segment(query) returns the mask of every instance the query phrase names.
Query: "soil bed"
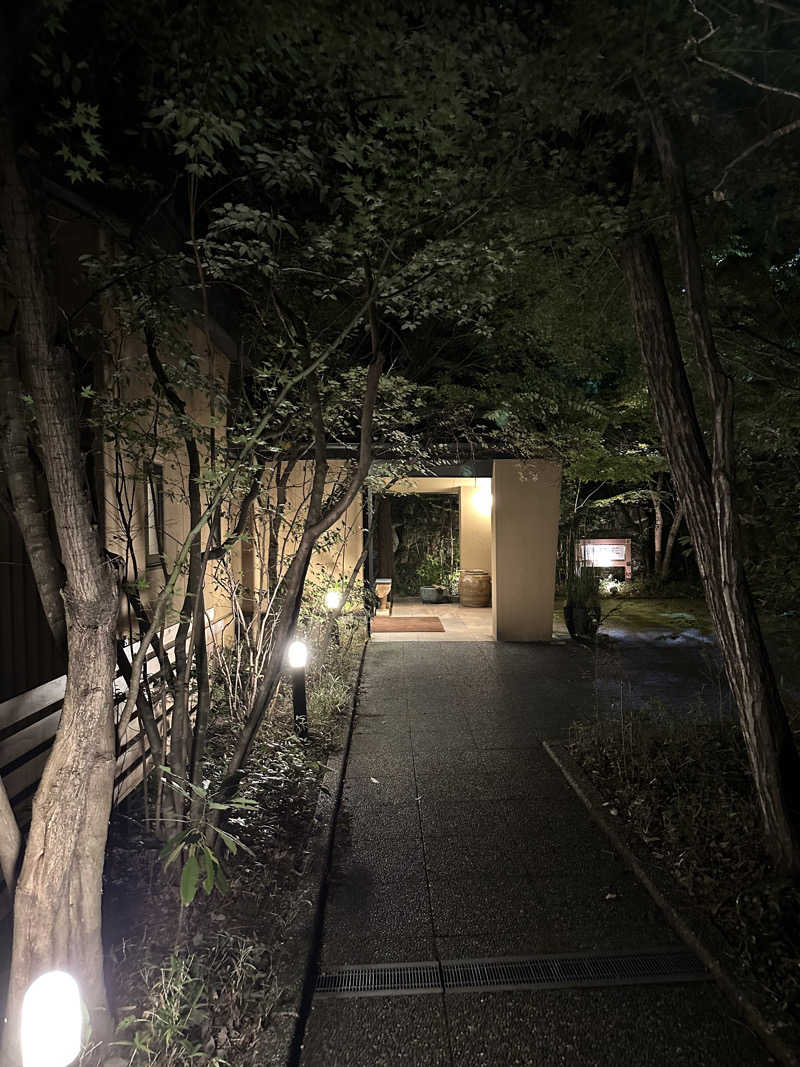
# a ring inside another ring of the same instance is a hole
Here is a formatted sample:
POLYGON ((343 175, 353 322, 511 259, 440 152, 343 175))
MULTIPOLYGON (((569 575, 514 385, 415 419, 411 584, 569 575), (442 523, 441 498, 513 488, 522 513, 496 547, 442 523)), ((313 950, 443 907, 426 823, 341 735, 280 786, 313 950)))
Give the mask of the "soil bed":
POLYGON ((626 821, 644 845, 653 865, 670 872, 723 935, 730 948, 729 969, 764 991, 762 1010, 787 1043, 800 1050, 800 888, 775 874, 763 847, 761 828, 739 725, 727 722, 706 723, 700 714, 677 721, 664 708, 652 707, 573 724, 569 749, 604 799, 607 813, 626 821))
MULTIPOLYGON (((323 680, 309 681, 309 740, 301 741, 294 736, 290 693, 279 693, 269 720, 262 729, 239 793, 257 803, 254 810, 230 813, 223 825, 242 845, 223 863, 230 888, 226 894, 199 892, 190 907, 182 908, 177 880, 160 860, 162 843, 144 828, 142 791, 138 789, 112 816, 105 874, 104 911, 110 988, 119 1020, 119 1064, 168 1066, 190 1064, 261 1067, 274 1061, 275 1034, 269 1033, 281 1000, 275 964, 299 908, 308 906, 301 893, 300 873, 327 759, 336 746, 352 706, 353 690, 362 644, 337 654, 332 669, 326 669, 323 680)), ((211 779, 225 765, 241 724, 218 715, 208 749, 208 774, 211 779)))

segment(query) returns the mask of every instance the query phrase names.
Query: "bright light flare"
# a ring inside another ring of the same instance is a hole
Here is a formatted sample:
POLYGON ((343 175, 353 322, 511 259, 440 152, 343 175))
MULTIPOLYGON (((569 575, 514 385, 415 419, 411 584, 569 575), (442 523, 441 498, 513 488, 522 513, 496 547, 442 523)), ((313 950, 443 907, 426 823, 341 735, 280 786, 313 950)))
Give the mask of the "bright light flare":
POLYGON ((325 605, 327 610, 332 612, 340 609, 343 602, 343 597, 341 591, 334 589, 327 590, 325 597, 325 605))
POLYGON ((291 669, 301 669, 306 666, 308 659, 308 648, 305 642, 301 640, 294 640, 289 644, 287 652, 287 660, 288 664, 291 669))
POLYGON ((39 976, 30 986, 23 999, 21 1026, 22 1067, 69 1067, 80 1055, 83 1017, 79 988, 74 978, 66 972, 52 971, 39 976))
POLYGON ((479 514, 487 516, 491 514, 493 502, 492 494, 490 488, 486 487, 480 487, 473 495, 473 505, 475 509, 479 514))

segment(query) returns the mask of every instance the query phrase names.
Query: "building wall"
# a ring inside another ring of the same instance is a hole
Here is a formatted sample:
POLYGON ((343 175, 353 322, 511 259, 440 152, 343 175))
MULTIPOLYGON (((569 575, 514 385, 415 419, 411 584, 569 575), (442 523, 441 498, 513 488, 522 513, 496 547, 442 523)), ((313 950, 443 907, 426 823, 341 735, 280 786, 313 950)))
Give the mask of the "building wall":
MULTIPOLYGON (((322 595, 333 583, 340 587, 346 585, 360 558, 363 548, 362 494, 359 493, 338 522, 320 538, 313 552, 306 583, 307 595, 322 595)), ((283 573, 288 566, 301 535, 306 516, 314 471, 314 462, 302 461, 295 465, 286 488, 286 504, 279 545, 281 554, 279 573, 283 573)), ((253 589, 266 588, 265 574, 266 546, 268 535, 268 521, 265 513, 258 512, 255 522, 255 535, 258 539, 252 558, 253 589)), ((326 479, 325 498, 348 483, 352 467, 344 460, 330 460, 326 479)), ((270 505, 275 505, 274 471, 268 471, 265 477, 270 505)))
POLYGON ((496 639, 508 641, 551 641, 552 626, 560 498, 561 469, 559 464, 545 461, 521 462, 513 460, 496 460, 493 467, 494 504, 492 514, 493 628, 496 639))
POLYGON ((460 489, 460 536, 461 570, 484 570, 492 574, 492 538, 491 527, 492 491, 490 478, 481 478, 474 480, 477 484, 462 485, 460 489))
MULTIPOLYGON (((147 442, 156 411, 154 380, 143 341, 137 336, 121 336, 114 321, 106 331, 112 356, 105 365, 106 387, 115 389, 130 415, 128 433, 117 443, 107 439, 104 454, 104 485, 106 542, 108 549, 125 560, 128 581, 139 583, 144 604, 152 604, 165 584, 164 566, 149 559, 146 552, 146 492, 145 471, 147 464, 156 464, 163 469, 164 564, 169 574, 190 529, 188 494, 188 457, 185 444, 176 430, 171 411, 165 408, 167 401, 162 398, 158 402, 161 444, 155 453, 147 442)), ((209 390, 199 386, 180 390, 199 445, 201 468, 211 466, 206 434, 214 421, 218 455, 225 447, 224 411, 210 411, 209 390)), ((218 390, 226 391, 229 367, 228 357, 215 348, 208 356, 206 335, 195 325, 189 325, 186 342, 198 358, 198 372, 203 378, 216 380, 218 390)), ((212 564, 209 568, 205 591, 205 606, 218 618, 232 611, 223 571, 212 564)), ((180 578, 165 621, 172 622, 180 611, 186 580, 180 578)), ((231 552, 231 569, 238 578, 241 568, 239 545, 231 552)), ((174 356, 166 344, 159 354, 166 366, 174 356)), ((210 491, 204 487, 201 492, 204 507, 210 491)), ((127 630, 128 620, 123 613, 120 626, 127 630)), ((208 533, 201 535, 201 545, 206 546, 208 533)))

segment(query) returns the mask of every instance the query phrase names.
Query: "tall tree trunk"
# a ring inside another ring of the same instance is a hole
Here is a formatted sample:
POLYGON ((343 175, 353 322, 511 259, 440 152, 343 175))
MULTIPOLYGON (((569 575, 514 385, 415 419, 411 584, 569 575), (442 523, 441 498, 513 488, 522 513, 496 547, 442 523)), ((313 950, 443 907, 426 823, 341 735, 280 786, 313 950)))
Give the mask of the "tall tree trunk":
POLYGON ((653 547, 654 557, 654 568, 653 572, 656 579, 660 579, 662 572, 663 550, 663 530, 664 524, 661 494, 663 483, 663 475, 659 473, 656 490, 651 493, 654 511, 653 547))
MULTIPOLYGON (((776 684, 744 572, 729 471, 718 445, 713 465, 706 450, 679 345, 655 240, 650 235, 636 234, 629 238, 623 250, 623 264, 639 345, 664 448, 679 497, 683 503, 704 586, 722 652, 727 677, 737 705, 768 847, 778 869, 800 874, 800 837, 797 830, 800 813, 800 762, 776 684)), ((723 441, 728 432, 719 425, 730 418, 730 392, 724 389, 714 398, 715 442, 723 441)))
POLYGON ((2 1053, 3 1067, 19 1067, 19 1024, 21 1001, 28 984, 43 971, 61 967, 77 978, 90 1016, 93 1040, 103 1043, 112 1033, 104 982, 101 931, 102 872, 115 769, 114 703, 115 635, 119 603, 119 581, 98 544, 81 451, 75 385, 68 355, 56 342, 56 315, 43 240, 45 225, 30 190, 18 170, 14 143, 9 124, 0 118, 0 219, 17 300, 19 336, 30 368, 31 388, 42 456, 66 578, 64 598, 67 627, 68 668, 63 708, 55 742, 33 802, 32 822, 14 901, 13 949, 2 1053))
POLYGON ((668 535, 665 548, 662 562, 661 575, 662 580, 668 580, 671 567, 671 561, 679 530, 684 518, 684 509, 682 504, 679 504, 675 511, 668 535))
POLYGON ((47 518, 41 506, 37 489, 35 468, 30 455, 27 428, 21 395, 23 391, 17 364, 16 346, 10 336, 0 338, 0 453, 14 512, 31 566, 44 613, 57 646, 62 649, 66 643, 66 623, 61 592, 63 572, 49 532, 47 518))

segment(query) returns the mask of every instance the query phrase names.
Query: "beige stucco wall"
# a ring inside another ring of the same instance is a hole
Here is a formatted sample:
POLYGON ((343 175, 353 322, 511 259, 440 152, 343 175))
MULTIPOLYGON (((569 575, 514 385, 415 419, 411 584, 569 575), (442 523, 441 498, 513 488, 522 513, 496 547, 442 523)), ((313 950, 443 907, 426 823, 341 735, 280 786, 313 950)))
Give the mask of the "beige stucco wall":
MULTIPOLYGON (((147 566, 145 548, 145 523, 146 515, 144 469, 146 461, 163 467, 164 493, 164 545, 167 570, 171 569, 189 530, 188 485, 188 460, 185 447, 175 431, 171 414, 161 415, 161 433, 169 432, 172 439, 153 454, 147 442, 152 425, 154 406, 153 378, 143 341, 137 336, 121 336, 116 320, 110 314, 105 323, 107 336, 113 343, 113 362, 106 367, 106 381, 109 388, 114 374, 123 403, 129 404, 142 435, 141 442, 132 434, 116 456, 113 442, 106 441, 104 463, 106 545, 111 551, 127 560, 127 580, 139 582, 144 603, 152 603, 163 587, 164 578, 161 566, 147 566), (130 527, 132 545, 129 550, 120 507, 120 501, 130 527)), ((184 389, 181 394, 189 416, 197 424, 202 466, 210 463, 200 428, 208 429, 214 421, 217 448, 222 452, 225 444, 224 411, 220 409, 212 415, 206 389, 184 389)), ((192 324, 187 331, 189 345, 198 356, 198 371, 207 378, 213 375, 220 390, 225 391, 229 366, 227 357, 216 349, 207 357, 207 341, 203 332, 192 324)), ((205 587, 205 608, 218 618, 231 613, 230 595, 218 580, 217 566, 210 566, 205 587)), ((179 580, 167 617, 170 622, 180 610, 185 582, 179 580)), ((234 573, 238 574, 240 567, 240 548, 237 544, 229 559, 234 573)), ((163 363, 169 363, 169 349, 160 352, 163 363)), ((127 620, 123 613, 120 626, 127 629, 127 620)), ((205 488, 201 492, 204 506, 208 495, 205 488)), ((201 545, 206 543, 207 531, 201 536, 201 545)), ((162 399, 160 405, 163 411, 167 402, 162 399)), ((228 529, 223 521, 223 538, 228 529)))
POLYGON ((551 640, 560 500, 561 469, 559 464, 545 461, 520 462, 513 460, 496 460, 493 466, 492 554, 493 594, 493 629, 496 640, 521 642, 551 640))
POLYGON ((491 478, 478 478, 460 487, 460 565, 462 570, 485 570, 491 573, 492 569, 491 497, 492 491, 491 478))
MULTIPOLYGON (((314 549, 306 581, 306 595, 322 597, 330 585, 345 586, 358 562, 363 549, 362 497, 360 492, 350 505, 342 518, 321 537, 314 549)), ((279 539, 279 573, 283 573, 290 563, 301 534, 307 510, 314 470, 313 462, 298 462, 292 472, 286 487, 286 501, 279 539)), ((252 555, 253 579, 245 577, 245 584, 256 589, 267 589, 267 584, 261 561, 266 559, 268 530, 267 515, 257 511, 255 522, 253 552, 245 555, 252 555)), ((337 487, 346 485, 352 473, 352 466, 341 460, 329 460, 325 492, 326 500, 337 487)), ((265 476, 266 492, 271 504, 275 503, 274 471, 267 471, 265 476)))

